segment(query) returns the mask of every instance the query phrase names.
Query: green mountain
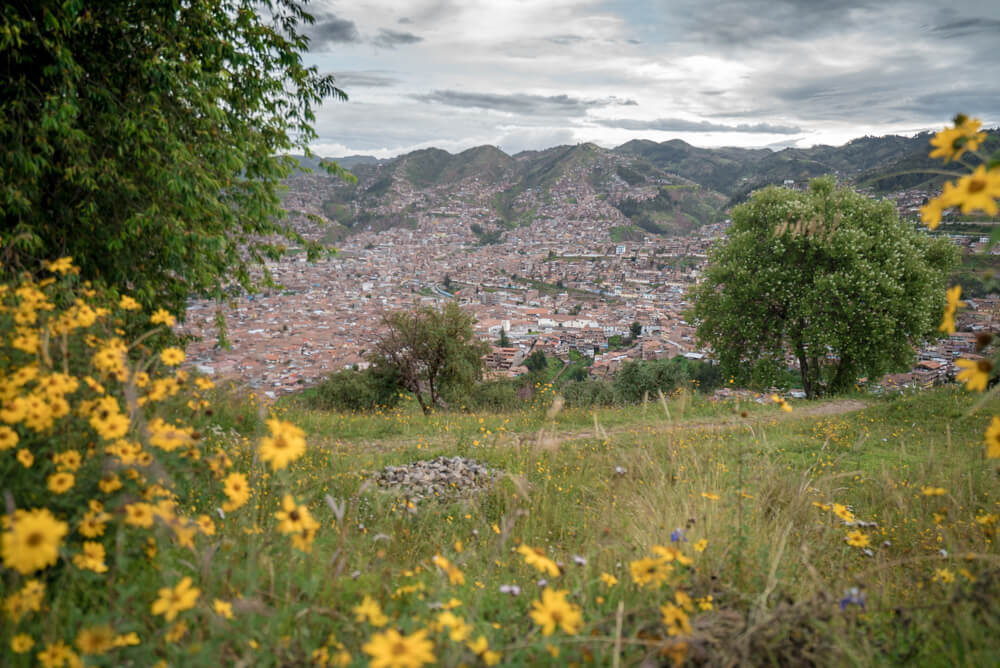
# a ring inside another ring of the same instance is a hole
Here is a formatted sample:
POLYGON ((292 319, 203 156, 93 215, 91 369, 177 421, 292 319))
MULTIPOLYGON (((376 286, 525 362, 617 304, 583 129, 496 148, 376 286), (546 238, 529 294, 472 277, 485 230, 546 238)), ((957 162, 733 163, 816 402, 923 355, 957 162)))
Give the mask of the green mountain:
POLYGON ((333 179, 324 182, 322 213, 346 232, 415 224, 421 215, 461 215, 462 211, 476 210, 474 233, 485 243, 498 241, 504 230, 530 224, 539 217, 571 220, 583 217, 611 218, 615 225, 635 225, 651 233, 666 234, 682 233, 718 219, 727 197, 681 176, 667 173, 641 157, 616 153, 590 143, 508 155, 493 146, 478 146, 454 155, 436 148, 418 150, 388 161, 358 164, 351 169, 358 181, 352 185, 333 179), (634 203, 649 200, 641 206, 634 203))
MULTIPOLYGON (((659 143, 644 140, 634 140, 615 148, 615 152, 642 157, 660 169, 683 176, 707 187, 729 195, 732 202, 739 201, 752 191, 769 184, 780 184, 787 180, 801 181, 831 173, 860 185, 876 183, 876 190, 883 192, 896 191, 925 184, 938 186, 933 174, 911 175, 896 179, 899 172, 914 170, 928 171, 942 169, 942 162, 928 158, 932 133, 922 133, 912 137, 890 135, 882 137, 864 136, 837 147, 822 145, 805 149, 789 148, 780 150, 727 148, 701 149, 677 139, 659 143)), ((992 130, 984 152, 991 153, 998 144, 998 131, 992 130)))
MULTIPOLYGON (((358 176, 353 185, 320 172, 293 176, 288 185, 321 198, 323 214, 336 225, 331 238, 364 229, 379 230, 401 225, 416 226, 422 217, 447 216, 470 217, 470 228, 482 243, 497 243, 507 231, 540 219, 596 220, 611 224, 620 234, 682 234, 724 217, 726 209, 762 186, 790 181, 801 183, 826 173, 882 193, 917 187, 939 187, 941 178, 929 172, 942 169, 942 163, 928 158, 930 133, 914 136, 861 137, 841 146, 784 149, 698 148, 676 139, 660 143, 636 139, 611 150, 587 143, 508 155, 493 146, 480 146, 455 154, 434 148, 418 150, 387 161, 359 155, 335 160, 358 176)), ((987 154, 1000 147, 1000 132, 993 130, 984 149, 987 154)))

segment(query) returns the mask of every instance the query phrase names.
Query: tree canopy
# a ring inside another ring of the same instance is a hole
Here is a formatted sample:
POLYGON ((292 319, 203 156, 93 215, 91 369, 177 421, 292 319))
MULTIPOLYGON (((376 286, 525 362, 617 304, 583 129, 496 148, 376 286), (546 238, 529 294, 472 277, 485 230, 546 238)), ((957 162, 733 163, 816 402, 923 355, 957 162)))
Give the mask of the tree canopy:
POLYGON ((760 387, 773 384, 791 358, 798 364, 805 393, 810 397, 851 387, 859 376, 875 377, 904 367, 912 360, 914 347, 934 333, 940 321, 946 276, 955 263, 955 249, 947 240, 931 238, 899 218, 891 201, 874 201, 826 178, 812 181, 806 193, 773 186, 754 193, 750 201, 734 209, 728 238, 713 248, 704 278, 694 290, 692 315, 699 339, 711 345, 725 375, 732 375, 741 383, 760 387))
POLYGON ((473 318, 454 302, 449 302, 442 308, 424 307, 411 311, 388 312, 382 319, 384 330, 368 357, 375 367, 395 374, 401 386, 413 394, 426 415, 436 405, 446 406, 446 397, 455 397, 472 388, 482 375, 483 357, 489 350, 489 345, 477 339, 472 327, 473 318))
POLYGON ((307 152, 316 107, 325 97, 347 98, 332 79, 301 62, 308 41, 298 27, 313 20, 294 0, 214 0, 203 2, 148 0, 66 1, 60 0, 14 0, 0 9, 0 146, 0 208, 5 269, 34 268, 42 260, 71 255, 85 277, 181 315, 190 294, 223 298, 235 291, 273 282, 262 262, 286 251, 284 240, 303 246, 314 259, 323 249, 304 240, 283 222, 278 187, 296 163, 287 153, 307 152))

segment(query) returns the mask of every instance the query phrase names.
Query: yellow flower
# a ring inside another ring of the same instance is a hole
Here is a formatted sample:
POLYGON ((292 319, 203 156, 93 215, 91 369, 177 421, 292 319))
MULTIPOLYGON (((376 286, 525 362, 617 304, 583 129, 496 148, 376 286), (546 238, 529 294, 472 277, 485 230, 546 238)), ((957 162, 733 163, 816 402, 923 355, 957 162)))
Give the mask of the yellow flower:
POLYGON ((161 308, 152 314, 150 321, 153 324, 163 324, 171 328, 177 322, 173 315, 161 308))
POLYGON ((704 538, 697 541, 693 546, 694 550, 700 553, 705 551, 708 543, 707 539, 704 538))
POLYGON ((216 598, 213 603, 213 608, 216 613, 225 618, 230 620, 234 617, 231 603, 216 598))
POLYGON ((176 347, 168 347, 161 351, 160 358, 163 363, 168 366, 175 366, 183 362, 186 358, 184 351, 176 347))
POLYGON ((114 647, 115 634, 112 628, 107 625, 102 625, 83 629, 77 636, 75 643, 80 652, 84 654, 97 655, 105 653, 114 647))
POLYGON ((543 551, 523 544, 516 549, 523 556, 526 564, 534 567, 541 572, 553 577, 559 576, 560 572, 558 565, 552 560, 545 556, 543 551))
POLYGON ((291 495, 285 495, 282 502, 282 510, 278 511, 275 516, 279 521, 278 530, 285 534, 300 534, 303 532, 318 528, 318 524, 312 517, 307 507, 303 505, 298 506, 291 495))
POLYGON ((605 572, 602 572, 600 579, 607 587, 611 587, 617 584, 619 581, 615 576, 605 572))
POLYGON ((652 551, 665 563, 670 562, 675 560, 682 565, 691 565, 694 561, 686 556, 678 549, 672 546, 661 546, 657 545, 652 547, 652 551))
POLYGON ((163 638, 169 643, 177 643, 186 635, 188 628, 187 624, 185 620, 180 620, 170 627, 163 638))
POLYGON ((4 402, 2 409, 0 409, 0 419, 9 424, 15 424, 21 421, 26 417, 28 410, 28 401, 22 397, 18 396, 4 402))
POLYGON ((41 581, 32 579, 28 581, 21 590, 10 595, 4 601, 4 608, 7 615, 16 623, 25 615, 32 611, 39 612, 44 598, 45 586, 41 581))
POLYGON ((702 491, 701 496, 704 498, 711 500, 719 500, 721 497, 718 495, 713 493, 703 492, 702 491))
POLYGON ((106 494, 110 494, 123 486, 121 481, 117 474, 107 474, 99 481, 98 485, 101 491, 106 494))
POLYGON ((147 503, 141 502, 134 503, 125 505, 126 516, 125 523, 131 526, 135 526, 144 528, 148 528, 153 525, 154 519, 153 506, 147 503))
POLYGON ((955 582, 955 576, 953 572, 946 568, 936 569, 936 573, 933 579, 936 581, 939 581, 945 584, 949 584, 955 582))
POLYGON ((0 426, 0 451, 4 451, 16 447, 19 441, 19 436, 14 430, 4 424, 3 426, 0 426))
POLYGON ((971 391, 984 391, 987 386, 990 374, 992 371, 992 364, 989 360, 984 358, 978 361, 963 359, 956 360, 956 364, 963 369, 955 376, 958 381, 966 383, 966 388, 971 391))
POLYGON ((549 637, 558 627, 570 635, 576 634, 582 626, 583 622, 581 609, 576 605, 569 602, 566 598, 569 592, 565 590, 554 591, 550 589, 544 589, 540 601, 534 601, 530 615, 535 623, 542 627, 542 634, 549 637))
POLYGON ((37 655, 40 663, 45 668, 61 668, 66 665, 71 666, 83 666, 75 652, 61 640, 55 643, 48 644, 44 650, 37 655))
POLYGON ((439 631, 445 630, 449 630, 449 637, 452 642, 460 643, 464 641, 468 636, 472 628, 467 622, 450 611, 445 611, 438 614, 435 629, 439 631))
POLYGON ((108 569, 105 563, 106 554, 104 546, 100 542, 84 541, 82 545, 83 552, 74 556, 73 561, 74 565, 83 570, 91 570, 97 573, 105 573, 108 569))
POLYGON ((980 119, 970 119, 960 114, 955 120, 955 127, 944 129, 936 134, 930 141, 931 145, 937 147, 928 156, 932 158, 942 158, 946 163, 954 159, 958 160, 966 150, 975 151, 986 138, 986 134, 980 131, 981 123, 980 119))
POLYGON ((128 432, 130 425, 129 418, 116 411, 103 410, 103 409, 90 416, 89 422, 96 432, 105 440, 114 440, 122 437, 128 432))
POLYGON ((957 285, 949 289, 946 294, 947 301, 939 331, 945 332, 951 334, 955 334, 955 324, 954 317, 956 312, 959 307, 964 306, 964 302, 959 301, 961 293, 961 286, 957 285))
POLYGON ((662 559, 647 558, 643 558, 631 562, 629 567, 633 582, 641 587, 648 585, 659 586, 673 571, 673 566, 662 559))
POLYGON ((11 650, 20 655, 27 652, 34 646, 34 641, 29 635, 22 633, 12 637, 11 642, 11 650))
POLYGON ((986 432, 985 438, 987 446, 987 458, 996 459, 1000 459, 1000 418, 993 416, 990 424, 986 432))
POLYGON ((120 300, 118 305, 120 309, 127 310, 141 310, 141 304, 131 297, 127 295, 123 295, 120 300))
POLYGON ((226 512, 230 512, 242 506, 249 500, 250 494, 250 490, 246 476, 242 473, 231 473, 225 478, 223 491, 229 499, 223 508, 226 512))
POLYGON ((79 453, 75 450, 70 450, 53 455, 53 462, 60 471, 66 470, 71 472, 79 469, 82 461, 79 453))
POLYGON ((134 646, 140 644, 140 640, 136 632, 130 632, 126 634, 119 635, 114 638, 114 646, 117 647, 134 646))
POLYGON ((272 436, 262 438, 260 444, 260 456, 262 461, 270 462, 273 470, 278 470, 284 468, 292 461, 299 458, 305 451, 304 431, 289 422, 270 418, 267 422, 272 436))
POLYGON ((659 607, 663 616, 663 624, 667 627, 668 635, 672 636, 679 635, 688 635, 693 631, 687 613, 680 607, 669 602, 659 607))
POLYGON ((788 412, 792 412, 792 408, 784 398, 776 394, 773 394, 769 396, 773 402, 779 405, 782 411, 788 412))
POLYGON ((29 450, 23 448, 18 451, 17 456, 18 461, 26 468, 30 468, 34 462, 34 458, 32 454, 29 450))
POLYGON ((437 553, 431 560, 447 574, 450 584, 455 585, 465 585, 465 576, 458 567, 454 565, 444 557, 437 553))
POLYGON ((869 536, 858 530, 854 530, 847 534, 846 541, 848 545, 861 548, 865 548, 870 544, 870 540, 869 536))
POLYGON ((149 443, 166 451, 170 452, 193 443, 193 428, 176 426, 166 422, 161 418, 156 418, 148 424, 149 434, 149 443))
POLYGON ((845 522, 849 523, 855 520, 854 514, 843 504, 833 503, 832 512, 845 522))
POLYGON ((402 635, 394 629, 390 629, 384 632, 374 634, 371 639, 362 646, 362 650, 372 657, 368 668, 420 668, 425 664, 432 664, 436 661, 433 651, 433 643, 426 638, 427 630, 421 630, 407 636, 402 635))
POLYGON ((17 511, 10 529, 3 532, 0 552, 4 566, 16 570, 24 576, 55 564, 58 558, 58 551, 64 537, 68 531, 68 525, 64 522, 56 519, 46 507, 27 511, 17 511))
POLYGON ((44 265, 46 269, 54 273, 59 273, 63 275, 74 270, 75 268, 72 262, 72 257, 66 256, 53 261, 46 261, 44 265))
POLYGON ((927 496, 941 496, 947 493, 944 488, 936 487, 928 487, 924 486, 926 487, 922 487, 922 495, 927 496))
POLYGON ((63 472, 50 475, 47 479, 47 488, 55 494, 62 494, 71 489, 75 483, 75 479, 73 475, 67 472, 63 472))
POLYGON ((215 534, 216 530, 214 523, 209 515, 203 514, 197 518, 196 523, 199 529, 204 535, 211 536, 215 534))
POLYGON ((198 588, 191 587, 192 581, 190 577, 185 577, 173 588, 167 587, 159 589, 158 598, 151 606, 151 612, 155 615, 164 615, 167 622, 173 621, 180 612, 193 608, 201 592, 198 588))
POLYGON ((361 623, 367 621, 373 626, 379 628, 383 626, 388 622, 388 618, 382 611, 378 602, 366 594, 361 604, 356 605, 353 609, 357 622, 361 623))
POLYGON ((99 510, 90 510, 84 514, 78 529, 81 535, 88 538, 93 538, 98 537, 104 534, 107 521, 111 519, 110 515, 99 510))
POLYGON ((957 204, 961 206, 962 213, 970 213, 974 211, 982 211, 991 216, 997 215, 999 209, 995 198, 1000 198, 1000 169, 994 168, 987 171, 986 166, 981 163, 972 173, 962 177, 958 180, 954 195, 957 204))

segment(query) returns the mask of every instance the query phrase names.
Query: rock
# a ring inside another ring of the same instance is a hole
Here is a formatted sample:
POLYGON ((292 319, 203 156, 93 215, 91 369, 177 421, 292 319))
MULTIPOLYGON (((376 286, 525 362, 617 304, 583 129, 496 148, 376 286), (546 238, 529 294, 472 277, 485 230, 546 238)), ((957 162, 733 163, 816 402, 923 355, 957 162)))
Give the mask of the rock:
POLYGON ((401 466, 387 466, 374 476, 374 481, 378 487, 391 490, 395 490, 412 499, 452 499, 470 496, 489 487, 501 473, 473 460, 457 456, 448 458, 443 456, 430 460, 420 461, 401 466))

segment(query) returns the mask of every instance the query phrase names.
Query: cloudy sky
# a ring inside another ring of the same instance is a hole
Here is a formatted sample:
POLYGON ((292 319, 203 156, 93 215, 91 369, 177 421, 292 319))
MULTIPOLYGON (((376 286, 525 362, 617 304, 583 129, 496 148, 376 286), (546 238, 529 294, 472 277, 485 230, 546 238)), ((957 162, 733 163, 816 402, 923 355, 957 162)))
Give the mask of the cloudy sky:
POLYGON ((809 146, 822 143, 838 145, 861 135, 906 134, 943 127, 957 111, 980 117, 988 126, 1000 125, 1000 0, 453 0, 313 0, 308 8, 317 21, 306 30, 311 39, 308 62, 335 75, 349 102, 326 102, 317 114, 315 152, 326 157, 362 153, 384 158, 432 145, 452 152, 490 143, 509 153, 588 141, 610 148, 637 137, 660 141, 677 137, 698 146, 809 146))

